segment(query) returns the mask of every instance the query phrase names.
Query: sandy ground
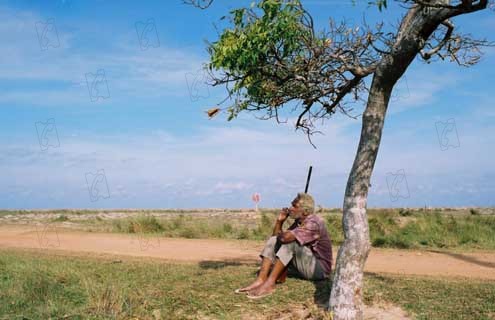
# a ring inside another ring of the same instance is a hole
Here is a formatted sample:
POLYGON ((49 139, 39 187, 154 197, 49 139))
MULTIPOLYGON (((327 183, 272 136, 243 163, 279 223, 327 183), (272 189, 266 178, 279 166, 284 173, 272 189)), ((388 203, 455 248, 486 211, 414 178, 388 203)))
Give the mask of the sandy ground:
MULTIPOLYGON (((5 226, 0 226, 0 248, 27 248, 45 250, 60 250, 68 254, 79 253, 120 255, 119 256, 147 257, 163 259, 168 261, 197 263, 215 261, 243 263, 255 263, 259 261, 259 254, 264 243, 255 241, 242 241, 228 240, 145 237, 123 234, 93 233, 61 230, 44 225, 36 226, 5 226)), ((389 273, 409 275, 421 275, 447 277, 462 277, 495 280, 495 252, 458 253, 434 251, 420 251, 372 248, 366 264, 365 271, 376 273, 389 273)), ((337 254, 337 248, 334 248, 334 258, 337 254)))

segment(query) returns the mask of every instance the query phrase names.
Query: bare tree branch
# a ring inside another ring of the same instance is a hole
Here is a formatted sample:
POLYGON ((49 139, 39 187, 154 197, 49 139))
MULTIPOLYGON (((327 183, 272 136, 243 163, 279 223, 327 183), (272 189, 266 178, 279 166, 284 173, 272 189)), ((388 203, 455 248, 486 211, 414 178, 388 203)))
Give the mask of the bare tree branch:
MULTIPOLYGON (((298 39, 300 51, 287 52, 285 42, 271 42, 269 50, 259 57, 260 61, 247 70, 238 70, 227 68, 218 70, 212 67, 212 62, 208 66, 213 86, 225 85, 228 95, 218 106, 231 102, 234 96, 236 102, 224 109, 230 113, 229 120, 243 110, 266 113, 261 119, 267 120, 273 118, 280 123, 278 108, 302 102, 302 108, 294 108, 293 112, 297 112, 296 130, 301 129, 309 136, 314 132, 313 120, 329 118, 337 111, 355 119, 349 112, 356 103, 366 103, 360 97, 367 89, 363 80, 376 71, 379 64, 396 55, 396 51, 402 49, 396 44, 403 43, 402 38, 406 37, 419 45, 417 52, 425 61, 430 62, 435 57, 442 59, 449 58, 463 66, 469 66, 478 62, 481 56, 480 46, 494 45, 484 40, 476 40, 467 35, 456 35, 454 25, 449 18, 465 13, 483 9, 487 4, 487 0, 395 0, 413 6, 409 13, 422 11, 423 18, 434 21, 444 27, 432 32, 429 39, 422 39, 420 34, 411 34, 408 30, 416 20, 406 18, 401 21, 406 24, 398 26, 396 34, 382 32, 383 22, 370 29, 365 20, 360 27, 350 27, 345 21, 338 23, 330 19, 327 31, 316 35, 312 17, 299 2, 297 6, 302 14, 299 23, 304 31, 298 39), (248 83, 255 91, 246 92, 246 87, 248 83)), ((246 26, 261 18, 255 10, 246 7, 243 11, 246 26)), ((183 0, 198 7, 208 7, 214 0, 183 0)), ((400 56, 399 64, 414 59, 413 55, 406 57, 400 56)), ((215 45, 210 43, 208 50, 212 57, 215 53, 215 45)), ((243 30, 229 29, 239 38, 243 30)))
POLYGON ((414 5, 415 4, 428 8, 445 9, 449 9, 455 11, 462 11, 462 13, 468 13, 480 10, 486 8, 488 0, 455 0, 453 5, 449 0, 440 1, 430 0, 397 0, 397 1, 414 5))
POLYGON ((330 19, 328 31, 319 37, 315 37, 312 18, 305 10, 300 22, 308 32, 300 40, 304 49, 300 54, 287 55, 283 50, 283 43, 274 44, 266 57, 264 62, 248 73, 237 74, 231 70, 223 70, 218 74, 210 73, 214 86, 225 85, 230 95, 239 94, 241 102, 230 108, 236 108, 243 102, 243 110, 260 111, 266 111, 266 119, 278 116, 278 108, 292 102, 303 101, 304 107, 299 114, 295 125, 296 129, 302 129, 309 136, 314 132, 313 119, 329 117, 338 110, 351 117, 356 118, 347 112, 347 104, 360 101, 356 99, 350 100, 346 98, 350 93, 358 97, 360 92, 365 90, 363 79, 374 72, 383 52, 378 49, 378 43, 384 43, 387 47, 391 41, 390 36, 384 36, 381 30, 382 24, 377 25, 377 31, 373 31, 366 25, 359 27, 348 27, 345 22, 338 24, 330 19), (248 79, 260 87, 266 95, 254 98, 232 89, 240 87, 248 79), (310 111, 319 105, 317 113, 310 111))
POLYGON ((186 4, 191 5, 198 8, 202 9, 206 9, 207 8, 212 4, 213 0, 183 0, 183 3, 186 4))
POLYGON ((438 45, 433 48, 429 51, 425 51, 424 49, 420 51, 420 55, 424 58, 422 59, 428 60, 430 59, 432 55, 437 54, 450 39, 453 31, 454 30, 454 26, 452 22, 448 20, 444 20, 441 24, 447 27, 447 31, 444 36, 442 40, 438 43, 438 45))
POLYGON ((470 34, 461 35, 453 33, 454 29, 454 25, 450 20, 446 20, 440 24, 447 28, 442 38, 438 37, 437 32, 433 33, 428 42, 423 49, 419 52, 421 57, 426 61, 429 62, 433 56, 438 56, 442 61, 449 57, 451 61, 454 61, 461 66, 471 66, 477 63, 482 56, 481 47, 491 47, 495 46, 495 42, 490 42, 485 39, 473 39, 470 34), (432 41, 437 41, 436 45, 431 44, 432 41), (427 52, 424 48, 431 48, 427 52))

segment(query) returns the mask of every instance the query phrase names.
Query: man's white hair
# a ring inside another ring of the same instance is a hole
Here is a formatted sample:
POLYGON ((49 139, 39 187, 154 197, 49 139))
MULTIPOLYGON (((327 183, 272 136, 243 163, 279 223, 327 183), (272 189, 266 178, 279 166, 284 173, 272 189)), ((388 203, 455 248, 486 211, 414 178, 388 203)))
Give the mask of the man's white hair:
POLYGON ((306 215, 314 214, 315 212, 315 203, 313 197, 307 193, 299 192, 294 200, 297 201, 298 205, 302 208, 306 215))

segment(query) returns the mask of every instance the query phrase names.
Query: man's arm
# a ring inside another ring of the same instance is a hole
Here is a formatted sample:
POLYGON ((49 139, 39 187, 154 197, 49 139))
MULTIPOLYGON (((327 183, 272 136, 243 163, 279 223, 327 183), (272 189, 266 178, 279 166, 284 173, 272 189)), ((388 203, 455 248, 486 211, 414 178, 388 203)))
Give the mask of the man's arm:
POLYGON ((272 236, 276 236, 278 237, 281 232, 282 234, 282 226, 285 220, 280 221, 280 220, 277 219, 273 230, 272 236))
POLYGON ((281 232, 278 236, 279 241, 284 244, 287 243, 289 243, 296 240, 296 238, 292 232, 288 231, 283 231, 285 232, 281 232))
POLYGON ((312 243, 320 238, 320 223, 313 221, 305 221, 302 225, 290 231, 293 236, 300 245, 306 245, 312 243))
POLYGON ((287 208, 283 208, 279 214, 279 215, 277 218, 273 231, 272 236, 278 236, 282 231, 282 226, 289 214, 289 209, 287 208))
POLYGON ((286 231, 282 231, 283 222, 284 223, 288 216, 288 210, 285 208, 283 208, 276 221, 273 231, 272 236, 277 236, 278 240, 282 243, 288 243, 293 241, 296 240, 296 239, 293 233, 291 232, 286 231))

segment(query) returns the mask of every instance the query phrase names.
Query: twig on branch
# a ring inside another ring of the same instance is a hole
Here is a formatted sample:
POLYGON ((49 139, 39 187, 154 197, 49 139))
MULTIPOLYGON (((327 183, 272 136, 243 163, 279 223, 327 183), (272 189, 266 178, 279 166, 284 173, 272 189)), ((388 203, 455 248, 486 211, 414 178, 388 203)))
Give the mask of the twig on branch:
POLYGON ((461 66, 471 66, 477 63, 480 59, 482 55, 481 47, 491 47, 495 46, 495 42, 490 42, 485 39, 478 40, 473 38, 468 34, 464 35, 454 34, 454 26, 452 22, 448 20, 441 22, 447 29, 441 38, 437 36, 437 33, 433 33, 429 42, 436 41, 436 46, 426 42, 424 47, 431 48, 427 52, 424 48, 420 51, 420 55, 425 61, 429 62, 433 56, 437 56, 443 60, 449 56, 453 62, 454 61, 461 66))
POLYGON ((420 53, 423 59, 428 60, 430 59, 432 55, 437 54, 445 45, 451 38, 454 28, 454 26, 452 22, 448 20, 444 20, 441 24, 447 27, 447 31, 445 34, 443 39, 439 42, 437 46, 433 47, 430 51, 421 50, 420 53))
MULTIPOLYGON (((463 66, 469 66, 478 62, 481 55, 480 47, 494 45, 484 40, 476 40, 467 35, 454 35, 455 28, 450 18, 485 8, 488 0, 395 0, 413 7, 407 14, 411 17, 420 17, 442 27, 435 31, 426 39, 408 29, 416 20, 405 17, 397 28, 397 33, 382 33, 383 22, 370 29, 365 20, 359 27, 349 26, 345 21, 337 23, 331 18, 327 31, 316 34, 312 18, 298 0, 285 0, 280 2, 260 1, 257 6, 233 10, 230 17, 233 26, 224 30, 219 36, 219 40, 207 46, 212 60, 208 65, 213 86, 224 85, 229 95, 218 106, 235 96, 237 101, 228 109, 230 113, 229 120, 242 111, 264 112, 263 120, 274 118, 280 123, 278 108, 295 105, 292 111, 297 113, 296 130, 301 129, 310 137, 314 132, 313 120, 330 118, 337 110, 356 120, 349 112, 356 103, 367 103, 359 97, 367 90, 364 79, 375 72, 379 66, 388 63, 400 64, 409 63, 417 54, 428 62, 436 56, 443 60, 447 57, 463 66), (416 47, 406 56, 401 56, 404 42, 416 47)), ((214 0, 182 0, 201 8, 208 7, 214 0)))
POLYGON ((183 3, 186 4, 191 5, 198 8, 202 9, 206 9, 207 8, 212 4, 213 0, 183 0, 183 3))
MULTIPOLYGON (((264 111, 265 115, 262 119, 274 118, 280 123, 278 108, 294 103, 303 101, 303 109, 299 111, 295 125, 296 130, 301 129, 310 137, 314 132, 313 120, 330 117, 338 110, 350 117, 356 118, 347 112, 347 104, 357 102, 357 99, 352 100, 345 98, 350 94, 356 95, 365 90, 364 78, 374 72, 381 57, 387 51, 378 49, 377 42, 390 43, 390 39, 381 32, 382 23, 374 31, 366 25, 358 27, 350 27, 344 22, 338 24, 330 19, 328 31, 317 37, 314 32, 313 19, 301 6, 301 16, 299 21, 300 35, 296 50, 288 52, 283 41, 270 44, 269 50, 260 57, 259 63, 244 72, 240 72, 234 68, 221 68, 217 70, 218 74, 211 73, 214 85, 225 85, 230 95, 234 93, 242 93, 243 107, 235 111, 264 111)), ((244 38, 245 29, 234 29, 236 39, 244 38)), ((246 15, 253 19, 260 19, 253 10, 245 9, 246 15)), ((218 49, 213 44, 208 48, 213 57, 218 49)), ((216 69, 210 64, 210 70, 216 69)))

